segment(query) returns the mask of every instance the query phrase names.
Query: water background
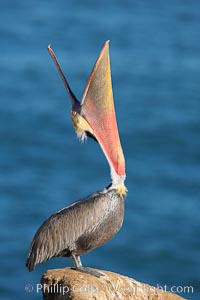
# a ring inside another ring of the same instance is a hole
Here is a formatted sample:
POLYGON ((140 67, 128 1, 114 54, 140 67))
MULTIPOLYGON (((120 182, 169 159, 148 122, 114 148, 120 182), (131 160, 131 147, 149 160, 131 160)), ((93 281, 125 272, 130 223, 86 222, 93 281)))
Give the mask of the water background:
POLYGON ((119 234, 110 242, 83 257, 83 264, 120 273, 152 285, 170 288, 174 286, 193 286, 194 292, 181 294, 186 298, 195 300, 200 298, 200 219, 199 215, 200 185, 200 2, 175 0, 165 1, 130 1, 91 1, 28 1, 22 0, 10 2, 2 0, 0 4, 0 151, 0 257, 1 261, 0 276, 0 298, 6 300, 42 299, 41 293, 26 293, 25 284, 33 284, 34 290, 44 271, 53 268, 59 268, 72 265, 69 259, 53 259, 39 266, 31 274, 26 270, 25 263, 32 237, 41 223, 50 215, 71 202, 106 186, 109 182, 109 171, 107 163, 97 144, 92 141, 82 144, 78 143, 71 124, 69 99, 47 51, 47 47, 50 42, 55 51, 77 97, 81 98, 85 84, 95 61, 104 42, 109 38, 114 96, 117 116, 121 139, 126 159, 128 192, 124 225, 119 234))

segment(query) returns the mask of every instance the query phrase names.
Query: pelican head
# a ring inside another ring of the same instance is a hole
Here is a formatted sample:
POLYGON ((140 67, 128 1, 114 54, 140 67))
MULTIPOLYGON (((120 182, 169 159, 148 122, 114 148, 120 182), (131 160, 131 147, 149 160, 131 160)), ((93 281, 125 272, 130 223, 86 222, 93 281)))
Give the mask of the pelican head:
POLYGON ((71 89, 64 74, 52 49, 49 45, 48 50, 56 66, 71 100, 72 107, 71 114, 72 121, 77 135, 82 141, 88 136, 94 138, 100 145, 107 159, 110 166, 111 174, 112 184, 118 186, 123 185, 126 176, 125 173, 125 161, 120 141, 116 119, 113 97, 110 66, 109 47, 109 41, 106 41, 97 59, 86 85, 81 101, 78 101, 71 89))

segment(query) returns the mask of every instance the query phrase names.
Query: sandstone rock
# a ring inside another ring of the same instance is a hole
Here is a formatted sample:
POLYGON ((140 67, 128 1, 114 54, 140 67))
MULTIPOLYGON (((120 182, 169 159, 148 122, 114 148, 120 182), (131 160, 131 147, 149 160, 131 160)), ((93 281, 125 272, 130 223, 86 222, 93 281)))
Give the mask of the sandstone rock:
POLYGON ((69 299, 76 300, 127 300, 131 299, 136 300, 183 300, 180 296, 156 288, 147 284, 141 283, 131 278, 118 274, 102 270, 96 270, 105 275, 100 278, 68 268, 63 269, 49 270, 43 274, 41 281, 43 288, 43 294, 44 300, 65 300, 69 299))

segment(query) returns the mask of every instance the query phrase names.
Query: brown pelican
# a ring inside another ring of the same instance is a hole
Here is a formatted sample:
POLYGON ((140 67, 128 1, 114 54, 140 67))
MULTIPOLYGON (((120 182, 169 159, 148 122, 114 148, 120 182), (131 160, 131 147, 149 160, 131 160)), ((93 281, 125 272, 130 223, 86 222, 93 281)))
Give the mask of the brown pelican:
POLYGON ((109 163, 111 175, 111 182, 107 187, 65 207, 51 216, 43 223, 34 236, 26 264, 29 271, 34 270, 35 266, 53 257, 69 257, 74 261, 75 269, 98 276, 102 275, 89 268, 84 268, 81 263, 80 256, 105 243, 111 239, 118 232, 122 225, 124 214, 124 202, 127 190, 124 184, 125 178, 125 162, 117 127, 113 98, 110 68, 109 49, 109 41, 107 41, 104 46, 96 62, 86 85, 81 102, 78 101, 71 90, 53 51, 49 45, 48 50, 60 74, 71 100, 72 106, 71 116, 74 127, 78 137, 82 140, 88 136, 94 138, 100 145, 109 163))

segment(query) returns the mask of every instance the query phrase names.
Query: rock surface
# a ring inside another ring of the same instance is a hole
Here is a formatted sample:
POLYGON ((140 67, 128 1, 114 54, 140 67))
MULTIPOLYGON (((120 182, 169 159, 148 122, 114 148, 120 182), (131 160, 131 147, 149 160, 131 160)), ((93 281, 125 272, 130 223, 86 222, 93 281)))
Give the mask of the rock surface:
POLYGON ((97 270, 106 276, 99 277, 100 278, 68 268, 63 269, 49 270, 43 274, 41 281, 43 288, 43 296, 44 300, 65 300, 69 299, 76 300, 127 300, 131 299, 136 300, 181 300, 185 299, 172 293, 167 292, 146 284, 137 281, 131 278, 107 271, 97 270))

